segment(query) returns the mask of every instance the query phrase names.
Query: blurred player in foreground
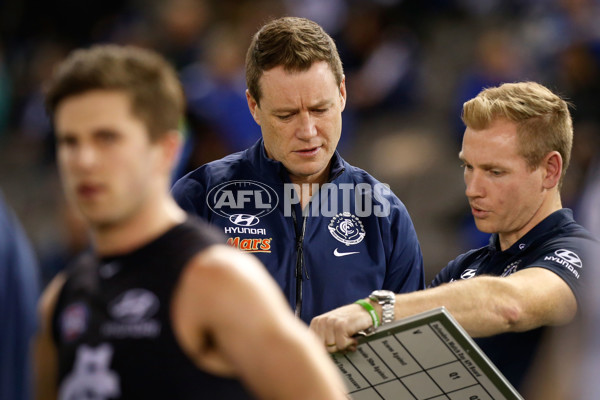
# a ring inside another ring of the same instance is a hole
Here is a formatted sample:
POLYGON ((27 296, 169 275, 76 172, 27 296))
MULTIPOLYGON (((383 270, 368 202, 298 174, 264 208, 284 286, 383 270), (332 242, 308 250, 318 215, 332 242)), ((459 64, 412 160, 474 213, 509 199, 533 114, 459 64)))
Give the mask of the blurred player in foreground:
POLYGON ((293 316, 275 283, 256 259, 223 244, 224 239, 204 223, 187 216, 176 204, 169 193, 171 172, 180 148, 179 126, 185 99, 173 68, 153 51, 108 45, 73 52, 60 66, 50 82, 46 100, 56 131, 58 164, 66 196, 80 210, 91 230, 94 248, 50 283, 41 300, 42 330, 36 342, 37 390, 38 399, 133 399, 195 399, 200 398, 345 399, 342 382, 327 355, 305 326, 293 316))

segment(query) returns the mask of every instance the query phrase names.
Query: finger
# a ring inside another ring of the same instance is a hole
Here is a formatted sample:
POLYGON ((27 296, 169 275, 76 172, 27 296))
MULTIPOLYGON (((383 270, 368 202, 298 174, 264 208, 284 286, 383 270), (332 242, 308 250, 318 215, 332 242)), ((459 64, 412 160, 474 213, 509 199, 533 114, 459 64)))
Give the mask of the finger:
POLYGON ((334 343, 330 344, 327 344, 325 345, 326 349, 329 353, 334 353, 338 351, 337 345, 334 343))
POLYGON ((334 352, 338 350, 338 347, 337 342, 335 338, 335 334, 333 330, 329 328, 325 327, 324 334, 325 338, 324 342, 326 347, 329 352, 334 352))
POLYGON ((355 340, 351 337, 349 335, 347 323, 346 321, 340 321, 334 325, 334 329, 330 329, 334 335, 333 340, 326 342, 329 343, 336 343, 338 350, 344 350, 355 343, 355 340))

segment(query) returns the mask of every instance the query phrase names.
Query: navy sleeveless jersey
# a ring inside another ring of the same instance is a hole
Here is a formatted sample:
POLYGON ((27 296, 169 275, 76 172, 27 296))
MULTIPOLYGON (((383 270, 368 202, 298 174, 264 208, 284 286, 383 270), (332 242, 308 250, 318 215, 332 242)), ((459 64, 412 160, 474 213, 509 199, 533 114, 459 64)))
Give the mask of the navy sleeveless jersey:
MULTIPOLYGON (((548 269, 563 279, 570 286, 580 306, 586 267, 590 269, 591 261, 587 253, 587 249, 598 244, 597 240, 584 228, 575 222, 570 209, 562 209, 553 213, 538 224, 509 248, 503 251, 500 250, 497 233, 492 235, 488 246, 470 251, 461 255, 447 265, 434 279, 430 286, 434 287, 443 283, 472 278, 479 275, 506 276, 523 269, 537 267, 548 269)), ((485 338, 477 338, 476 342, 491 360, 512 384, 519 389, 530 367, 540 343, 545 327, 541 327, 527 332, 506 333, 485 338)))
POLYGON ((84 255, 69 268, 66 282, 59 296, 53 318, 53 333, 58 352, 58 380, 59 399, 207 399, 247 399, 251 397, 237 380, 219 377, 200 370, 183 352, 176 340, 170 321, 170 302, 182 270, 191 258, 212 244, 225 243, 220 234, 201 221, 189 220, 170 230, 157 239, 137 250, 122 256, 99 259, 90 254, 84 255))

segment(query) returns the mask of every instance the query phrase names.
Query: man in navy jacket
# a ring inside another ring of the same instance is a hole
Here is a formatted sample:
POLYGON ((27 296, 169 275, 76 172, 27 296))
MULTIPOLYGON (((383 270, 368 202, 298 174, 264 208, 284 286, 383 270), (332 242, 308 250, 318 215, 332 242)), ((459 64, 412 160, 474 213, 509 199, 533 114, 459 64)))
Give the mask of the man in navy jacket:
POLYGON ((422 289, 424 285, 423 261, 419 243, 411 220, 405 207, 389 188, 364 171, 345 162, 336 150, 341 133, 341 114, 346 104, 346 87, 340 58, 333 40, 317 23, 301 18, 286 17, 269 22, 255 34, 246 57, 247 100, 252 115, 261 128, 263 138, 248 149, 200 167, 177 181, 172 190, 178 204, 190 213, 200 215, 224 231, 230 245, 255 254, 265 265, 281 287, 296 315, 308 323, 315 316, 369 294, 377 288, 400 293, 422 289))

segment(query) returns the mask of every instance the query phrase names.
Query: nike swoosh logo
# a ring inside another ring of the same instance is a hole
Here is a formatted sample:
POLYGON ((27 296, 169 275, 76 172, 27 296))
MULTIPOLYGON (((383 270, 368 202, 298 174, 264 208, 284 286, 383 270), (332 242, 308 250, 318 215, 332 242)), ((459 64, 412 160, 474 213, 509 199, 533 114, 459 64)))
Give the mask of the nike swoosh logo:
POLYGON ((333 253, 336 257, 341 257, 354 254, 358 254, 360 252, 338 252, 338 249, 336 248, 333 253))

